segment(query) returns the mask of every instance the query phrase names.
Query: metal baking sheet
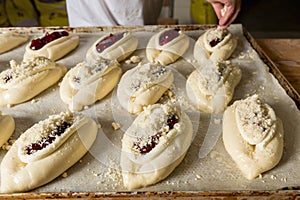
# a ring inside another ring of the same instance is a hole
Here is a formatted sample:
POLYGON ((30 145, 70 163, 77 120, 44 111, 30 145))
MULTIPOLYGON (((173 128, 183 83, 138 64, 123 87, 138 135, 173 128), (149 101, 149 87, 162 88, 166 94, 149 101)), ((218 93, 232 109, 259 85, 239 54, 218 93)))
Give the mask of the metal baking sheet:
MULTIPOLYGON (((259 47, 249 33, 240 25, 231 25, 230 30, 239 38, 239 44, 233 55, 232 61, 242 69, 243 77, 236 90, 233 101, 244 98, 252 94, 257 93, 274 108, 277 115, 283 120, 285 135, 285 146, 283 157, 278 165, 258 178, 250 181, 243 178, 241 174, 223 147, 222 140, 218 139, 217 144, 207 157, 200 159, 198 153, 209 125, 211 115, 200 113, 193 118, 194 128, 196 128, 195 137, 183 162, 164 180, 152 186, 132 191, 128 191, 123 187, 119 165, 120 140, 124 131, 124 126, 119 130, 114 130, 111 124, 116 121, 113 114, 115 107, 115 97, 113 92, 104 99, 86 108, 82 112, 94 118, 102 126, 92 149, 76 164, 55 180, 26 194, 1 195, 5 197, 29 196, 34 197, 52 197, 56 195, 62 197, 90 196, 94 197, 103 194, 113 197, 127 196, 138 197, 137 193, 151 196, 157 194, 161 196, 173 192, 179 196, 194 196, 210 194, 234 194, 238 191, 245 191, 245 195, 252 193, 261 194, 265 191, 274 191, 284 188, 300 189, 300 176, 299 169, 295 166, 300 166, 300 138, 299 134, 300 128, 300 114, 297 107, 300 103, 298 94, 279 71, 276 66, 259 47), (110 146, 103 147, 103 141, 107 142, 110 146)), ((180 89, 184 90, 183 86, 185 79, 193 69, 193 45, 196 39, 206 30, 212 26, 202 25, 188 26, 182 25, 180 26, 158 26, 124 27, 63 28, 80 36, 80 43, 77 49, 57 62, 65 64, 68 69, 72 68, 78 63, 84 60, 87 49, 102 35, 109 32, 131 31, 139 40, 138 50, 132 53, 141 57, 143 63, 147 62, 144 51, 150 37, 158 31, 169 27, 182 29, 190 38, 191 44, 186 54, 173 65, 180 80, 177 84, 180 89)), ((56 84, 34 98, 34 101, 30 101, 8 108, 4 107, 0 108, 4 114, 10 114, 16 119, 16 129, 12 139, 17 138, 20 134, 40 120, 45 119, 48 115, 67 110, 67 106, 60 101, 59 92, 59 84, 56 84)), ((25 50, 25 44, 0 56, 0 71, 6 69, 10 60, 21 61, 25 50)), ((2 28, 0 31, 12 31, 31 34, 31 38, 53 29, 63 29, 60 27, 35 28, 2 28)), ((188 106, 189 102, 183 94, 179 94, 177 100, 188 106)), ((135 65, 121 62, 123 73, 135 65)), ((0 160, 4 155, 6 150, 0 150, 0 160)))

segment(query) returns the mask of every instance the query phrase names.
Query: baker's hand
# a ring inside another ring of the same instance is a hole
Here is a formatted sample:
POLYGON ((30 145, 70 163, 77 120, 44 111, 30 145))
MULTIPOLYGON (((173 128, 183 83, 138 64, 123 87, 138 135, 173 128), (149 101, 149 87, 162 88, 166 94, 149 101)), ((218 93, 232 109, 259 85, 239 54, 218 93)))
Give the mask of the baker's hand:
POLYGON ((228 27, 236 18, 241 8, 241 0, 206 0, 210 3, 211 3, 219 20, 219 25, 224 28, 228 27))

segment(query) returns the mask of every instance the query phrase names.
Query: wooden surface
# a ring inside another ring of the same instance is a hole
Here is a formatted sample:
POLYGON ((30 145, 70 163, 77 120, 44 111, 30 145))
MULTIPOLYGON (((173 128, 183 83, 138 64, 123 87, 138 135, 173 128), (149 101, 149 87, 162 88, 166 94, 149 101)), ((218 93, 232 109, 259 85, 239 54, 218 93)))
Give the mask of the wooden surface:
POLYGON ((300 92, 300 39, 257 39, 256 41, 258 44, 269 57, 277 66, 281 72, 295 89, 299 94, 300 92))

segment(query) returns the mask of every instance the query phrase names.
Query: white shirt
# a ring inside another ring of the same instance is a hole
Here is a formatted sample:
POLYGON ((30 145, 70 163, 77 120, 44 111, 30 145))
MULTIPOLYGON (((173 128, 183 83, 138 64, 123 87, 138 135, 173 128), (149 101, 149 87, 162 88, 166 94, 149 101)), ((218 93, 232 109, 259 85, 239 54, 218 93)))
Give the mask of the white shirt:
POLYGON ((143 25, 155 22, 159 15, 162 5, 162 0, 67 0, 67 7, 69 22, 69 27, 100 26, 105 26, 128 25, 143 25))

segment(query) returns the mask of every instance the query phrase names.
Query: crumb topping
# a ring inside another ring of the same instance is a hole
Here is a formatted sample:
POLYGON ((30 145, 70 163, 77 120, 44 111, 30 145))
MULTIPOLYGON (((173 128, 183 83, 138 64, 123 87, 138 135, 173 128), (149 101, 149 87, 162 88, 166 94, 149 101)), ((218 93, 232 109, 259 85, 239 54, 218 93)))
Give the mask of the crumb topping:
POLYGON ((137 68, 136 67, 136 72, 134 77, 132 77, 130 85, 131 90, 135 91, 134 92, 145 89, 154 84, 165 78, 170 75, 171 71, 164 66, 157 64, 150 63, 137 68))
POLYGON ((228 77, 231 72, 232 72, 233 68, 230 61, 225 61, 227 62, 221 62, 217 63, 217 65, 213 67, 209 67, 205 66, 198 69, 200 81, 200 85, 204 86, 200 88, 204 89, 207 92, 205 93, 212 94, 210 95, 217 93, 217 92, 222 85, 224 84, 228 77))
POLYGON ((259 99, 257 95, 254 95, 244 100, 242 100, 237 104, 235 109, 237 121, 243 137, 245 140, 251 144, 257 144, 263 142, 267 138, 272 137, 275 131, 276 119, 275 113, 271 107, 264 103, 259 99))
POLYGON ((126 132, 126 136, 127 135, 131 136, 132 140, 131 147, 130 146, 131 151, 135 154, 142 155, 146 154, 153 150, 160 142, 166 143, 172 138, 174 133, 178 131, 181 127, 180 119, 180 115, 176 109, 172 107, 165 105, 153 105, 147 107, 139 116, 131 126, 126 132))
POLYGON ((118 64, 116 61, 102 58, 99 58, 97 61, 91 64, 86 62, 82 62, 77 64, 70 72, 69 81, 71 85, 73 88, 77 88, 81 87, 92 80, 96 79, 95 78, 103 75, 110 70, 110 69, 118 64))
POLYGON ((0 73, 0 86, 3 87, 9 87, 9 85, 17 84, 19 83, 25 79, 34 75, 42 72, 47 70, 55 68, 56 66, 55 62, 54 62, 49 59, 45 57, 36 57, 31 61, 23 62, 19 64, 14 60, 10 60, 10 69, 8 69, 0 73))
POLYGON ((36 153, 36 152, 45 148, 56 141, 60 137, 62 137, 67 130, 73 125, 75 119, 74 118, 73 114, 69 112, 65 112, 67 113, 61 113, 57 115, 52 115, 48 118, 47 119, 36 124, 31 128, 34 132, 39 133, 34 137, 28 137, 23 149, 24 153, 28 155, 30 155, 36 153))
POLYGON ((207 33, 207 40, 209 43, 211 47, 213 47, 219 44, 229 33, 230 32, 226 29, 220 28, 218 26, 218 28, 210 30, 207 33))

